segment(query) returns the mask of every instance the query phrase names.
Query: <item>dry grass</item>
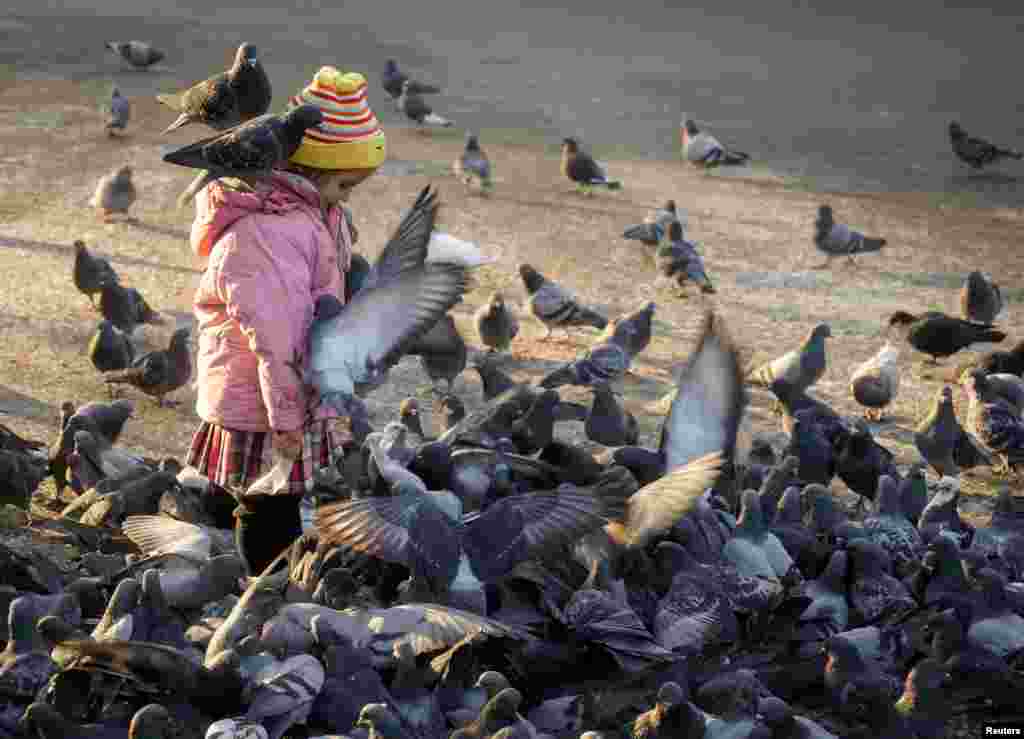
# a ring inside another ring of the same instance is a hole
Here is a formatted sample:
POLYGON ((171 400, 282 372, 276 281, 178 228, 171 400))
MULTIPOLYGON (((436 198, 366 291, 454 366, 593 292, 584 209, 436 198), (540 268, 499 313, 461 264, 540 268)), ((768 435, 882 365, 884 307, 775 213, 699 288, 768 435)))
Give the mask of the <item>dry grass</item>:
MULTIPOLYGON (((459 135, 390 130, 390 157, 417 167, 394 166, 403 176, 377 176, 358 189, 352 200, 365 254, 374 255, 419 188, 432 181, 443 190, 443 228, 476 241, 500 262, 478 273, 477 287, 454 312, 462 331, 473 342, 472 311, 496 288, 518 301, 524 296, 514 267, 527 260, 614 316, 654 298, 658 303, 655 339, 624 387, 627 404, 640 418, 649 443, 659 422, 644 409, 670 389, 671 370, 689 351, 705 304, 724 316, 749 362, 768 358, 795 345, 815 322, 830 321, 829 369, 816 391, 843 413, 857 413, 846 383, 852 368, 880 347, 884 318, 895 309, 957 311, 957 289, 965 273, 977 268, 996 274, 1011 302, 1003 323, 1011 328, 1020 307, 1023 261, 1017 250, 1021 211, 947 207, 955 199, 920 196, 827 196, 841 219, 887 237, 890 245, 881 257, 864 257, 850 270, 837 259, 834 271, 808 271, 820 260, 809 242, 814 215, 822 196, 777 182, 702 175, 675 163, 632 160, 611 161, 612 174, 626 183, 624 192, 581 197, 558 175, 558 159, 548 147, 512 132, 480 132, 497 174, 493 197, 482 199, 469 193, 446 173, 463 142, 459 135), (678 298, 654 287, 651 264, 639 247, 620 239, 621 230, 671 196, 689 213, 689 236, 699 242, 720 291, 712 298, 678 298)), ((130 134, 115 140, 105 136, 101 108, 108 90, 102 83, 81 87, 62 81, 16 84, 4 78, 0 91, 0 269, 8 276, 0 302, 0 409, 5 423, 35 438, 53 439, 59 403, 105 397, 105 390, 83 351, 98 318, 70 281, 74 238, 111 258, 125 282, 137 286, 154 306, 186 322, 197 275, 188 243, 191 212, 175 210, 174 199, 194 173, 160 162, 160 146, 185 142, 206 133, 191 127, 164 139, 158 134, 171 118, 154 99, 135 99, 130 134), (134 209, 135 224, 102 225, 86 204, 98 177, 123 162, 132 162, 141 198, 134 209), (61 101, 42 109, 40 101, 61 101)), ((192 389, 177 392, 178 408, 162 408, 139 396, 137 417, 127 426, 123 443, 153 456, 182 456, 196 422, 192 389)), ((916 457, 909 434, 942 381, 941 373, 925 372, 908 350, 904 357, 904 383, 879 436, 907 463, 916 457)), ((505 368, 520 379, 532 379, 573 356, 587 340, 537 343, 542 329, 528 319, 505 368)), ((394 382, 371 397, 377 421, 389 418, 399 396, 425 393, 426 378, 415 361, 405 360, 395 372, 394 382)), ((754 390, 748 431, 778 431, 766 393, 754 390)), ((964 480, 970 499, 989 496, 993 483, 985 473, 964 480)), ((471 406, 479 402, 476 374, 468 371, 455 385, 471 406)), ((172 325, 142 334, 144 346, 163 345, 172 325)), ((588 394, 572 389, 566 396, 585 400, 588 394)))

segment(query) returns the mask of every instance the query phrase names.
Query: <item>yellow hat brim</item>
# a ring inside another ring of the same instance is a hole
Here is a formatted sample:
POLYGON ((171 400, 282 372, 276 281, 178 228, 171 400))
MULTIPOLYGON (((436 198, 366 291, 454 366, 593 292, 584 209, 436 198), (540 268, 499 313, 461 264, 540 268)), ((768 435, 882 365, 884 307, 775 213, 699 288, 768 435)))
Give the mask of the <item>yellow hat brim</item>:
POLYGON ((383 132, 378 132, 372 136, 349 142, 322 142, 305 137, 290 161, 298 165, 327 170, 362 169, 375 169, 383 163, 386 157, 386 138, 383 132))

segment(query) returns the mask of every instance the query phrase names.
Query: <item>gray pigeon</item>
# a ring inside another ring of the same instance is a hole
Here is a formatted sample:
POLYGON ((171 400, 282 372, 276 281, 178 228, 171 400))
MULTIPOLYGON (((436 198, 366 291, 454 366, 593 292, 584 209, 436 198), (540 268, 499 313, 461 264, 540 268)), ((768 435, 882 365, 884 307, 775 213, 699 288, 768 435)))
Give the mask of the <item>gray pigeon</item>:
POLYGON ((307 104, 295 107, 282 114, 269 114, 256 117, 222 133, 176 149, 163 155, 163 161, 181 166, 205 170, 206 174, 193 181, 179 197, 178 206, 186 204, 208 183, 221 177, 262 178, 269 176, 273 167, 288 160, 300 146, 307 129, 318 127, 324 117, 321 108, 307 104))
POLYGON ((125 165, 100 179, 89 204, 94 207, 105 222, 110 222, 115 214, 126 216, 137 196, 136 189, 132 180, 133 168, 129 165, 125 165))
POLYGON ((769 388, 775 380, 782 380, 795 390, 799 392, 807 389, 816 383, 825 373, 827 366, 827 358, 824 340, 832 335, 828 324, 822 323, 817 325, 809 332, 799 347, 755 369, 750 375, 750 380, 755 384, 769 388))
POLYGON ((958 122, 954 121, 948 125, 948 132, 953 151, 957 158, 966 163, 974 169, 980 169, 987 165, 1006 158, 1018 160, 1024 159, 1024 153, 1014 150, 995 146, 990 142, 979 137, 969 136, 958 122))
POLYGON ((696 249, 696 244, 684 239, 681 222, 673 221, 668 226, 667 243, 659 247, 656 254, 656 266, 661 277, 675 281, 681 290, 687 281, 692 282, 698 286, 703 293, 715 293, 716 291, 706 271, 703 260, 696 249))
POLYGON ((529 297, 529 311, 545 326, 546 332, 542 340, 548 339, 554 327, 566 329, 570 327, 587 325, 602 330, 607 326, 609 320, 595 310, 580 303, 577 297, 553 281, 547 278, 529 264, 520 264, 519 273, 529 297))
POLYGON ((514 338, 519 334, 519 321, 515 314, 506 304, 501 292, 494 292, 488 301, 479 308, 474 316, 476 328, 482 344, 487 347, 489 351, 508 351, 514 338))
POLYGON ((854 264, 853 255, 880 251, 887 243, 885 239, 868 237, 844 224, 835 222, 831 205, 819 205, 815 229, 814 243, 817 250, 826 256, 826 261, 815 268, 820 269, 827 268, 835 257, 846 256, 850 264, 854 264))
POLYGON ((568 384, 572 385, 589 386, 599 383, 611 383, 619 381, 630 368, 633 357, 625 346, 625 333, 617 332, 608 339, 594 346, 570 362, 546 375, 539 383, 540 387, 551 389, 568 384))
POLYGON ((357 440, 364 438, 368 428, 368 411, 359 396, 384 382, 389 368, 456 303, 460 302, 469 284, 466 268, 456 264, 441 263, 425 264, 428 243, 434 228, 438 205, 428 186, 421 192, 413 207, 405 216, 378 260, 376 284, 361 289, 349 304, 342 306, 336 301, 318 300, 316 319, 311 327, 307 382, 317 389, 321 402, 330 405, 351 419, 357 440))
POLYGON ((429 126, 447 128, 452 127, 454 122, 435 113, 419 93, 415 91, 410 80, 402 82, 401 92, 396 102, 399 111, 405 114, 407 118, 417 124, 418 130, 426 130, 423 128, 429 126))
POLYGON ((715 137, 699 128, 695 120, 684 114, 682 120, 680 131, 682 152, 683 158, 696 167, 707 170, 723 165, 739 165, 747 163, 750 158, 749 154, 727 148, 718 141, 715 137))
POLYGON ((468 353, 468 349, 451 315, 444 315, 435 323, 433 327, 409 346, 406 353, 411 356, 419 356, 422 366, 435 388, 442 379, 446 384, 446 393, 451 393, 453 380, 466 368, 468 353))
POLYGON ((112 91, 109 111, 110 117, 106 125, 106 130, 110 136, 114 136, 116 132, 125 130, 131 114, 131 105, 127 98, 122 95, 117 87, 114 87, 112 91))
POLYGON ((133 333, 138 325, 144 323, 159 325, 163 323, 163 318, 155 311, 151 307, 139 291, 135 288, 126 288, 117 283, 110 283, 104 285, 100 290, 100 295, 97 307, 103 318, 113 323, 115 327, 129 336, 133 333))
POLYGON ((165 399, 166 395, 186 385, 192 377, 192 361, 189 349, 189 328, 181 328, 174 332, 166 350, 157 350, 144 355, 133 362, 132 366, 124 370, 105 373, 104 381, 109 384, 129 384, 146 394, 157 399, 158 406, 162 407, 170 402, 165 399))
POLYGON ((180 93, 156 95, 159 102, 180 113, 177 119, 164 130, 164 134, 197 121, 217 130, 224 130, 266 113, 272 97, 270 82, 262 66, 256 47, 250 43, 243 43, 237 48, 232 67, 192 86, 180 93))
POLYGON ((638 440, 638 424, 636 418, 618 402, 608 382, 598 382, 592 386, 593 396, 593 403, 584 425, 584 431, 588 439, 608 447, 635 445, 638 440))
POLYGON ((165 58, 165 54, 147 42, 135 40, 129 41, 105 41, 106 48, 115 53, 134 67, 139 69, 143 69, 155 64, 165 58))
POLYGON ((637 240, 647 246, 657 247, 668 234, 669 225, 674 221, 680 220, 675 201, 670 198, 663 207, 656 210, 645 219, 644 223, 631 226, 626 228, 623 233, 623 238, 630 240, 637 240))
POLYGON ((482 194, 490 191, 493 185, 491 178, 491 164, 485 152, 481 149, 477 136, 468 133, 463 153, 453 161, 453 173, 467 185, 475 185, 482 194))

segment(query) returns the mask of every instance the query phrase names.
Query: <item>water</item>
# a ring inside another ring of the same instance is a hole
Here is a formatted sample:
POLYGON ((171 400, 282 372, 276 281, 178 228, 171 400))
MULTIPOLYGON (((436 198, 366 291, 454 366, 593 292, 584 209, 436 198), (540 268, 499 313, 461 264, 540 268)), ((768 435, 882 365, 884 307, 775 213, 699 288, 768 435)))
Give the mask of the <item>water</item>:
POLYGON ((563 135, 579 135, 600 155, 677 159, 679 115, 689 112, 725 142, 754 154, 757 172, 789 175, 810 186, 831 190, 945 193, 951 203, 1024 205, 1024 163, 1008 162, 990 174, 972 175, 952 157, 945 127, 955 117, 970 131, 1015 148, 1024 148, 1024 101, 1012 71, 1020 67, 1019 37, 1024 5, 998 0, 983 8, 926 0, 912 5, 868 0, 857 3, 719 0, 702 7, 666 7, 655 0, 635 0, 627 4, 569 0, 556 10, 536 0, 436 0, 428 4, 391 0, 341 5, 312 0, 298 0, 289 7, 249 9, 236 0, 185 0, 174 5, 152 1, 8 0, 9 12, 0 22, 0 62, 27 72, 56 74, 74 79, 113 79, 130 95, 174 89, 176 79, 198 79, 225 65, 236 44, 245 39, 260 45, 280 102, 325 62, 364 71, 372 82, 371 103, 385 125, 405 125, 376 83, 385 58, 392 56, 423 78, 443 84, 445 93, 433 99, 438 111, 455 119, 459 129, 523 131, 523 138, 556 144, 563 135), (103 46, 104 39, 146 38, 169 53, 155 74, 126 70, 103 46))

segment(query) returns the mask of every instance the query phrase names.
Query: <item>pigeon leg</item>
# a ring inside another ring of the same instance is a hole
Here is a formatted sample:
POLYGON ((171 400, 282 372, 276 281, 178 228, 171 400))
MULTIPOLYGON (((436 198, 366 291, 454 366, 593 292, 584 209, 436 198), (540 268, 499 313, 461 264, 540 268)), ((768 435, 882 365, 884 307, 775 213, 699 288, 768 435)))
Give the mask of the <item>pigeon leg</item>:
POLYGON ((811 269, 814 270, 820 270, 829 268, 831 264, 831 258, 827 258, 826 261, 821 264, 812 266, 811 269))
POLYGON ((539 341, 547 341, 551 338, 552 332, 550 326, 544 323, 545 329, 545 333, 539 341))

